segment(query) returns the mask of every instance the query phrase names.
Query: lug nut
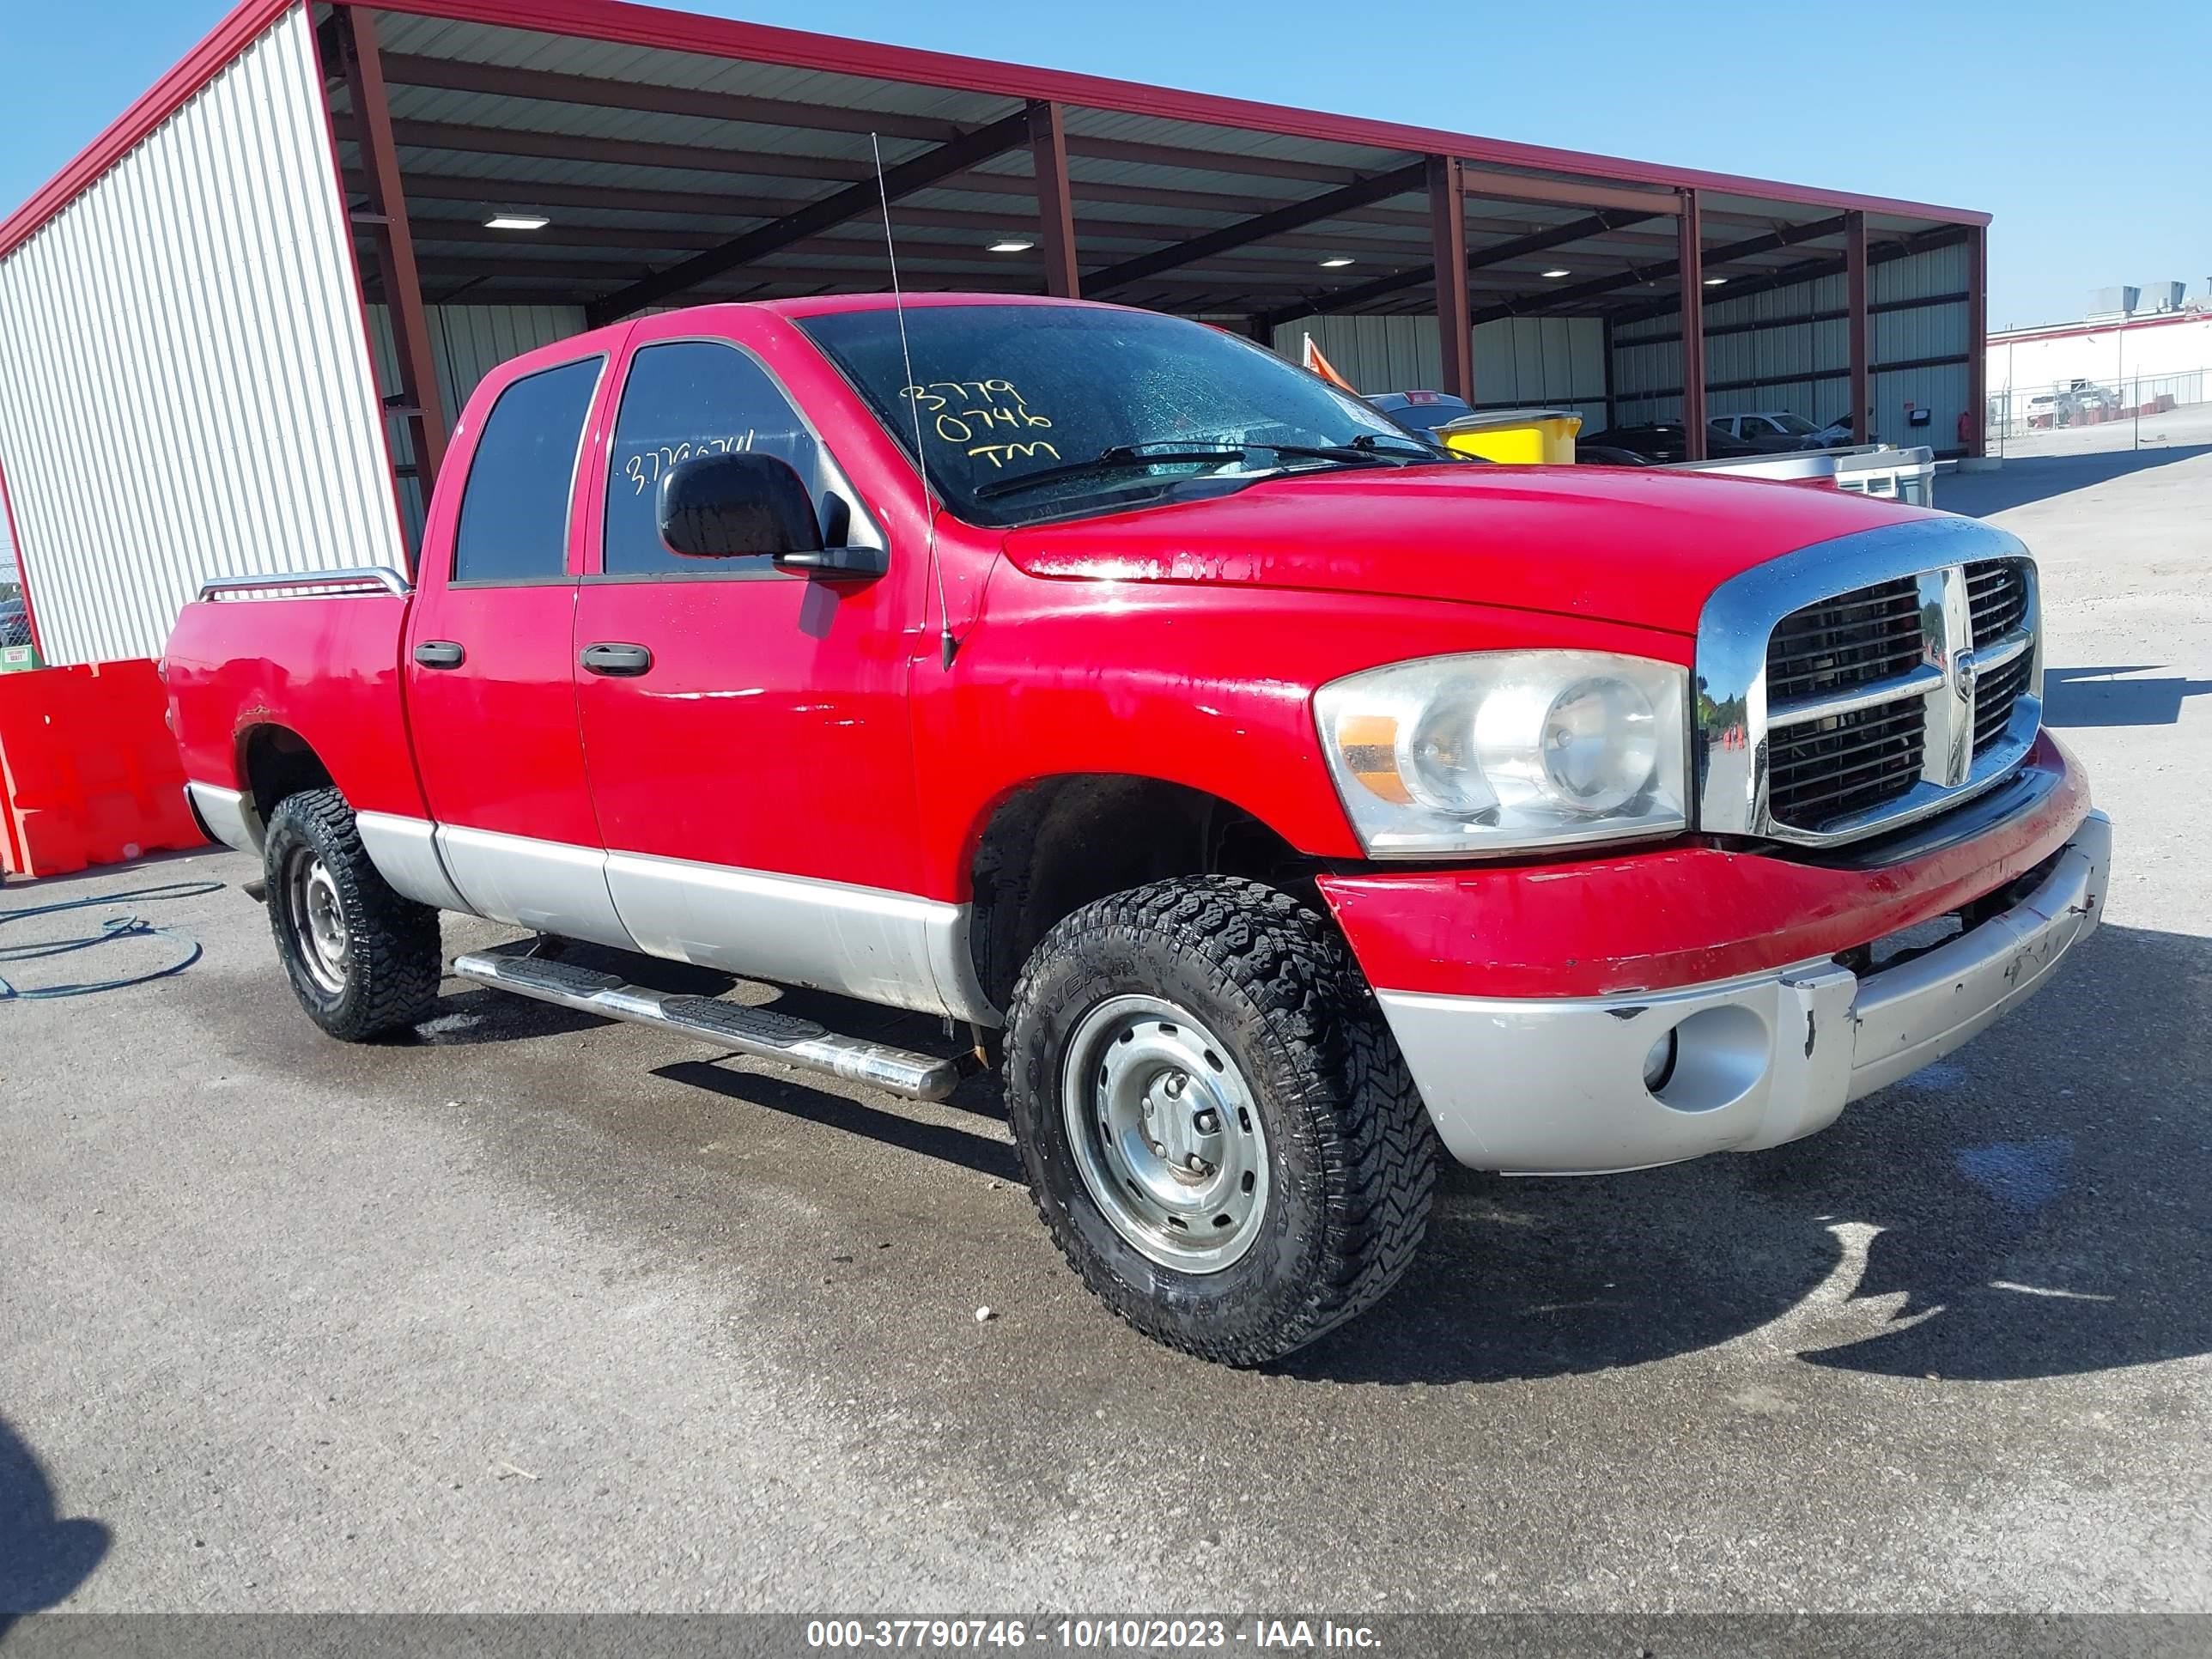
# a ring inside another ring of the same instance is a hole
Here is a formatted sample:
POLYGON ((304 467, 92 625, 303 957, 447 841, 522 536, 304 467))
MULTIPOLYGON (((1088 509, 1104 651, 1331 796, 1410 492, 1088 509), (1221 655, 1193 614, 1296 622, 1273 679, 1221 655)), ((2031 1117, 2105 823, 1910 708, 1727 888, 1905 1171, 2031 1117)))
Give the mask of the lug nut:
POLYGON ((1194 1127, 1199 1133, 1208 1134, 1215 1133, 1219 1126, 1218 1116, 1211 1110, 1199 1113, 1194 1121, 1194 1127))
POLYGON ((1165 1092, 1170 1099, 1179 1098, 1184 1091, 1188 1079, 1182 1073, 1176 1073, 1169 1076, 1165 1085, 1165 1092))
POLYGON ((1187 1158, 1187 1168, 1194 1173, 1204 1173, 1207 1167, 1202 1158, 1194 1152, 1187 1158))

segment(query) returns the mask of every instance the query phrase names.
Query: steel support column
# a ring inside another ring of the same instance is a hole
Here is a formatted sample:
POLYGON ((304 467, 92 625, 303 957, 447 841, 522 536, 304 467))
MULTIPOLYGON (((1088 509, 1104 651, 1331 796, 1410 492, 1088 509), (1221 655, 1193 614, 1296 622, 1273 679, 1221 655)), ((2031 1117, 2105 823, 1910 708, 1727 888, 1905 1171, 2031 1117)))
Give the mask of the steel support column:
POLYGON ((1475 395, 1466 229, 1466 190, 1463 164, 1455 157, 1431 156, 1427 162, 1431 203, 1437 307, 1443 365, 1441 390, 1472 402, 1475 395))
POLYGON ((1703 315, 1704 298, 1700 202, 1694 188, 1680 191, 1682 210, 1678 220, 1680 293, 1683 422, 1687 459, 1702 461, 1707 458, 1703 315))
POLYGON ((1039 251, 1045 270, 1048 293, 1057 297, 1079 298, 1081 287, 1073 224, 1063 106, 1054 101, 1030 106, 1029 127, 1040 230, 1039 251))
POLYGON ((380 278, 392 330, 399 378, 398 411, 408 421, 423 498, 427 502, 447 443, 448 422, 436 372, 391 121, 386 88, 372 14, 348 3, 334 9, 345 80, 357 131, 380 278))
POLYGON ((1966 447, 1967 456, 1979 458, 1988 453, 1986 427, 1989 401, 1987 389, 1988 336, 1987 318, 1987 228, 1978 226, 1969 229, 1967 248, 1967 347, 1969 354, 1967 412, 1971 417, 1966 447))
POLYGON ((1864 212, 1852 210, 1844 216, 1844 228, 1849 381, 1853 441, 1861 445, 1871 441, 1871 347, 1869 306, 1868 243, 1864 212))

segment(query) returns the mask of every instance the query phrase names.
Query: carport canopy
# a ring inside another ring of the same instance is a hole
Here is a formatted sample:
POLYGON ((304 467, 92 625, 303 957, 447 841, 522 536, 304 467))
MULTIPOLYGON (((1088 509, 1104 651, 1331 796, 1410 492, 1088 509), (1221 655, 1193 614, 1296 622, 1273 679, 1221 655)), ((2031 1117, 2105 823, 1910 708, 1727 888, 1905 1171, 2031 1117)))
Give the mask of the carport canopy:
MULTIPOLYGON (((308 11, 365 295, 388 305, 402 385, 392 409, 409 422, 425 484, 435 471, 449 422, 432 368, 425 307, 453 303, 576 305, 594 323, 682 304, 888 289, 887 198, 900 277, 909 289, 1072 295, 1206 318, 1270 342, 1280 324, 1316 314, 1462 316, 1469 327, 1443 330, 1440 390, 1474 398, 1472 326, 1506 316, 1680 317, 1684 361, 1703 362, 1702 304, 1849 271, 1852 408, 1868 409, 1867 268, 1933 246, 1970 243, 1972 362, 1981 363, 1984 215, 862 42, 601 0, 413 0, 379 7, 314 1, 308 11)), ((170 106, 285 9, 285 0, 246 0, 132 115, 170 106)), ((82 185, 104 143, 0 228, 12 241, 82 185)), ((1681 397, 1694 454, 1703 438, 1705 386, 1691 374, 1681 397)))

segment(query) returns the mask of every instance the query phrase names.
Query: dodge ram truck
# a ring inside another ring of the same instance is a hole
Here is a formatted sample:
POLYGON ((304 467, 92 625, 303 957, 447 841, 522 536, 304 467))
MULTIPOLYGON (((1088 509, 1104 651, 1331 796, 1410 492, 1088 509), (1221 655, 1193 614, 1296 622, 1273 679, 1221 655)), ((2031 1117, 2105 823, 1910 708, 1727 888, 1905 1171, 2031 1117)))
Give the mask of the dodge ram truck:
POLYGON ((1422 1242, 1439 1157, 1517 1175, 1614 1171, 1789 1142, 1972 1037, 2038 989, 2097 922, 2111 842, 2080 766, 2043 727, 2037 568, 2018 540, 1990 525, 1820 488, 1607 469, 1503 467, 1455 457, 1254 343, 1188 319, 1076 301, 935 295, 704 306, 585 332, 505 363, 471 396, 429 501, 416 568, 213 577, 177 624, 164 665, 193 803, 216 838, 261 856, 276 951, 306 1014, 333 1037, 361 1041, 423 1021, 447 973, 926 1100, 994 1064, 1036 1209, 1088 1288, 1149 1336, 1220 1363, 1268 1362, 1374 1304, 1422 1242), (780 1007, 647 989, 625 952, 942 1017, 899 1048, 780 1007), (445 961, 441 912, 497 919, 537 936, 445 961))

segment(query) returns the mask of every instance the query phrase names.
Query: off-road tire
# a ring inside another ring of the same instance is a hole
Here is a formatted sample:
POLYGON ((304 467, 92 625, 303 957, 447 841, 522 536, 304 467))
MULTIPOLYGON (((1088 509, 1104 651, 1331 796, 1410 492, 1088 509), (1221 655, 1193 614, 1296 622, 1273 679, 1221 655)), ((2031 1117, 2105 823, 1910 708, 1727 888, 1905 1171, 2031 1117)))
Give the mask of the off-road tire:
POLYGON ((1425 1233, 1436 1173, 1436 1139, 1398 1049, 1350 952, 1327 921, 1289 895, 1253 880, 1195 876, 1150 884, 1087 905, 1051 928, 1026 963, 1010 1000, 1005 1070, 1009 1113, 1034 1200, 1051 1236, 1091 1290, 1133 1327, 1159 1341, 1212 1362, 1250 1367, 1284 1357, 1376 1304, 1408 1268, 1425 1233), (1133 1247, 1106 1218, 1076 1168, 1062 1109, 1062 1079, 1069 1042, 1086 1012, 1128 994, 1165 998, 1184 1007, 1231 1049, 1264 1121, 1271 1182, 1258 1241, 1228 1268, 1200 1274, 1172 1271, 1133 1247))
POLYGON ((329 1036, 349 1042, 365 1041, 411 1025, 424 1017, 436 996, 442 969, 438 911, 394 893, 371 863, 362 844, 353 812, 337 790, 323 787, 286 796, 270 817, 264 846, 266 901, 276 948, 295 994, 307 1015, 329 1036), (296 939, 288 870, 291 859, 304 852, 319 860, 332 878, 349 939, 350 956, 342 987, 334 994, 318 983, 296 939))

